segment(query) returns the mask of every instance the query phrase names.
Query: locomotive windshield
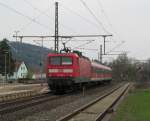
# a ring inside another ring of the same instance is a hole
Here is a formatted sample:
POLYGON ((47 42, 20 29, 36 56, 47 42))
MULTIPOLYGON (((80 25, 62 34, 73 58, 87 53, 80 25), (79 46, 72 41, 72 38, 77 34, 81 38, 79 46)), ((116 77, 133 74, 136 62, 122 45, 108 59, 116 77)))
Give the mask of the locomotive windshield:
POLYGON ((72 65, 72 58, 68 57, 62 57, 62 65, 72 65))
POLYGON ((51 57, 50 60, 50 64, 55 65, 61 65, 61 57, 51 57))
POLYGON ((50 64, 53 65, 72 65, 72 58, 70 57, 65 57, 57 56, 55 57, 51 57, 50 60, 50 64))

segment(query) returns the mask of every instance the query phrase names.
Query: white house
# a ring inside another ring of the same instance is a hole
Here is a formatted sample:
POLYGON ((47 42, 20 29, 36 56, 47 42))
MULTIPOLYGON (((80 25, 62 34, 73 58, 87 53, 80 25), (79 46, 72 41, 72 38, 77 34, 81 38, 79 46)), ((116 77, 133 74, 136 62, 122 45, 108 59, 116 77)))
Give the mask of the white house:
POLYGON ((1 73, 0 76, 0 83, 3 82, 4 79, 4 75, 3 77, 1 73))
POLYGON ((18 79, 22 79, 26 78, 28 74, 28 70, 27 67, 23 61, 22 62, 18 62, 14 65, 16 66, 15 69, 16 67, 15 71, 16 70, 13 75, 13 76, 10 77, 10 79, 16 79, 14 80, 18 79))

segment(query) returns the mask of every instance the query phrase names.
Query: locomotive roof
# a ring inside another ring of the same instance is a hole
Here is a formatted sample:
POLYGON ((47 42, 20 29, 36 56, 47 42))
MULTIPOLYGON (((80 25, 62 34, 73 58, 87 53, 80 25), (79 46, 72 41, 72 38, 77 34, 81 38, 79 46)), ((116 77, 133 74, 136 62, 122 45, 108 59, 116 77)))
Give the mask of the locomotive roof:
POLYGON ((91 62, 92 66, 97 67, 104 69, 109 70, 111 71, 112 69, 110 67, 100 64, 96 62, 93 61, 91 62))
POLYGON ((50 53, 52 54, 48 54, 48 56, 69 56, 80 57, 86 59, 90 61, 90 59, 89 58, 82 55, 82 56, 79 55, 75 53, 50 53))
MULTIPOLYGON (((52 54, 48 54, 48 56, 69 56, 80 57, 90 60, 90 59, 84 56, 79 56, 78 54, 74 53, 50 53, 52 54)), ((91 61, 92 66, 97 67, 108 70, 112 71, 110 70, 113 70, 109 67, 101 64, 94 61, 91 61)))
POLYGON ((77 54, 73 53, 50 53, 52 54, 48 54, 48 56, 74 56, 79 57, 77 54))

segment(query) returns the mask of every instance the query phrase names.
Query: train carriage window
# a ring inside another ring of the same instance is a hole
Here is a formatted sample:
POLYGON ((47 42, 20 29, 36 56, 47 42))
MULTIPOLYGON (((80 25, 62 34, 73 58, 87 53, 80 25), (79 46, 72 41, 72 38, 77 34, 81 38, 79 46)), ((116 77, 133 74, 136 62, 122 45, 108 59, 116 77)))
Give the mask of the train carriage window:
POLYGON ((50 64, 53 65, 61 65, 61 57, 51 57, 50 60, 50 64))
POLYGON ((106 70, 104 69, 103 68, 103 73, 106 74, 106 70))
POLYGON ((99 69, 98 73, 102 73, 102 69, 99 69))
POLYGON ((62 57, 62 65, 72 65, 72 58, 70 57, 62 57))

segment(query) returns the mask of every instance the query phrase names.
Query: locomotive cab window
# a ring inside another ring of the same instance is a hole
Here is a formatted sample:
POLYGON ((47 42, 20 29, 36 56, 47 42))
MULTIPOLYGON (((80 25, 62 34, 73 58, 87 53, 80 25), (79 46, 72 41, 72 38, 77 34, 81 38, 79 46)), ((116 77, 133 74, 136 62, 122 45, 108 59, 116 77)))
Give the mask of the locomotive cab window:
POLYGON ((50 64, 53 65, 72 65, 72 58, 70 57, 64 57, 59 56, 55 57, 50 57, 50 64))
POLYGON ((70 57, 62 57, 62 65, 72 65, 72 58, 70 57))
POLYGON ((51 57, 50 60, 50 64, 53 65, 61 65, 61 57, 51 57))

